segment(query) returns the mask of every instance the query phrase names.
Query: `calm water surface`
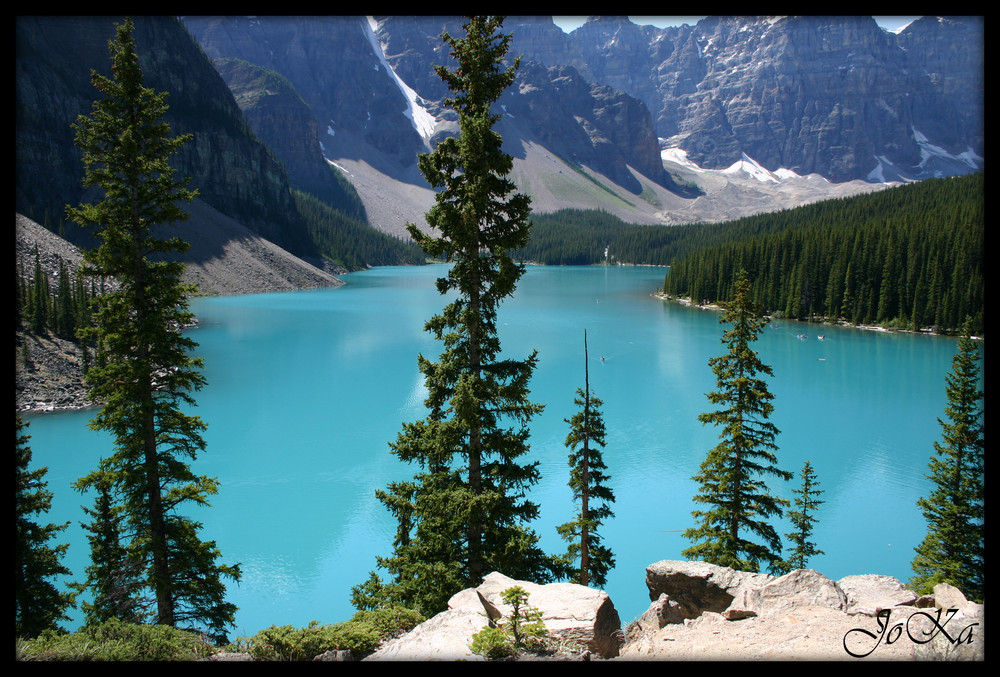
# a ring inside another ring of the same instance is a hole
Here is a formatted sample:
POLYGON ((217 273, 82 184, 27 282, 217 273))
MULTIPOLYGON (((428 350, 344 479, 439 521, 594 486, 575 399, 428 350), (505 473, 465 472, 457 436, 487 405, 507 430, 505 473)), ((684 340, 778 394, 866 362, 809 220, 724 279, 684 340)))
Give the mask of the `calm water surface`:
MULTIPOLYGON (((315 291, 198 299, 192 305, 202 324, 192 334, 206 363, 207 386, 199 395, 197 413, 208 423, 207 450, 195 464, 196 472, 219 478, 222 486, 209 507, 188 513, 204 523, 203 537, 216 540, 226 563, 242 563, 243 581, 230 587, 229 599, 239 607, 235 636, 247 636, 271 625, 338 622, 351 616, 350 587, 365 580, 378 555, 390 555, 395 524, 373 493, 391 481, 411 477, 414 469, 398 462, 388 449, 404 422, 423 417, 425 390, 415 362, 418 352, 436 360, 441 348, 422 327, 446 303, 433 286, 441 266, 380 268, 345 276, 348 286, 315 291)), ((664 268, 530 267, 515 296, 503 305, 498 326, 506 355, 521 358, 538 349, 540 362, 532 381, 532 399, 547 406, 532 426, 532 460, 540 460, 542 479, 530 496, 542 506, 535 528, 547 552, 565 549, 554 528, 573 517, 565 441, 576 388, 583 385, 583 331, 589 334, 591 391, 603 400, 608 435, 604 456, 616 495, 615 516, 600 531, 618 559, 606 588, 626 624, 649 606, 644 567, 661 559, 681 559, 697 486, 691 479, 719 432, 696 421, 710 406, 704 394, 715 387, 708 360, 722 352, 720 315, 660 301, 650 294, 662 284, 664 268)), ((782 323, 766 330, 756 345, 764 362, 772 367, 780 466, 796 474, 795 480, 770 488, 790 500, 804 461, 810 460, 824 491, 813 541, 826 552, 809 565, 833 579, 870 572, 908 580, 913 551, 927 528, 914 502, 928 493, 927 466, 945 404, 944 380, 957 344, 954 339, 782 323)), ((81 507, 93 502, 69 487, 112 449, 108 436, 87 429, 92 411, 29 415, 33 466, 48 466, 47 482, 55 495, 48 522, 73 521, 62 541, 71 543, 66 563, 82 581, 89 556, 81 507)), ((782 535, 792 529, 785 521, 777 526, 782 535)))

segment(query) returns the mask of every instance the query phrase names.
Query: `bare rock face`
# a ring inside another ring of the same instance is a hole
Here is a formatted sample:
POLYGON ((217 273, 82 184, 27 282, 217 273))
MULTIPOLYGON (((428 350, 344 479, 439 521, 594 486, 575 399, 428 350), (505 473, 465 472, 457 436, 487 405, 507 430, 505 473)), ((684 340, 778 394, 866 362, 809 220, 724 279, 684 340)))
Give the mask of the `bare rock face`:
POLYGON ((367 661, 483 661, 483 657, 473 653, 469 647, 473 635, 481 630, 488 623, 481 606, 480 609, 470 608, 449 609, 436 615, 418 626, 406 634, 387 643, 374 653, 363 660, 367 661))
POLYGON ((589 650, 607 658, 617 655, 622 641, 619 615, 607 593, 577 584, 564 582, 542 585, 514 580, 496 572, 488 575, 477 591, 506 618, 512 610, 502 602, 501 593, 510 587, 519 586, 529 593, 529 604, 543 612, 543 619, 550 635, 558 639, 585 644, 589 650))
POLYGON ((617 656, 623 641, 618 614, 608 595, 602 591, 571 583, 555 583, 543 585, 513 579, 493 571, 478 588, 460 591, 449 602, 449 609, 438 614, 405 635, 389 642, 365 660, 482 660, 481 656, 473 654, 469 648, 473 635, 483 629, 492 618, 509 617, 511 610, 502 600, 501 593, 514 585, 523 588, 529 595, 529 605, 541 611, 549 636, 561 643, 584 645, 591 652, 605 658, 617 656))
POLYGON ((879 612, 885 609, 903 605, 914 605, 918 598, 917 594, 905 588, 903 584, 893 577, 870 574, 844 577, 836 583, 847 597, 848 603, 847 613, 874 616, 879 612))
POLYGON ((983 660, 985 644, 984 605, 968 602, 960 591, 948 585, 938 585, 931 596, 919 597, 893 577, 876 575, 849 576, 836 582, 815 571, 803 568, 778 577, 750 574, 700 562, 662 561, 647 567, 647 583, 653 603, 642 617, 628 628, 626 645, 621 648, 620 660, 983 660))
POLYGON ((770 615, 781 614, 797 607, 818 606, 843 611, 847 609, 847 597, 834 581, 811 569, 799 569, 766 583, 760 587, 742 587, 737 596, 723 615, 729 620, 736 620, 754 615, 770 615))
POLYGON ((646 581, 651 600, 657 600, 663 593, 678 606, 677 612, 684 618, 695 618, 705 611, 721 613, 729 607, 742 589, 760 587, 775 579, 771 575, 743 572, 703 562, 665 560, 649 565, 646 570, 646 581))
POLYGON ((882 30, 870 16, 706 17, 695 24, 661 29, 633 24, 627 17, 593 17, 569 35, 557 52, 537 40, 519 43, 526 59, 588 65, 577 70, 589 81, 603 83, 642 101, 651 113, 658 136, 686 151, 690 159, 705 168, 724 169, 747 155, 770 170, 785 166, 802 175, 818 173, 835 182, 868 178, 875 167, 888 177, 895 173, 921 178, 967 172, 958 163, 983 165, 983 17, 923 17, 896 35, 882 30))
POLYGON ((737 620, 753 616, 782 614, 795 607, 815 606, 829 608, 852 615, 876 616, 882 610, 915 603, 918 597, 895 578, 877 575, 848 576, 836 582, 811 569, 795 570, 781 577, 743 572, 703 562, 666 560, 647 566, 647 584, 653 604, 643 617, 643 623, 650 624, 658 618, 658 627, 699 617, 706 612, 718 613, 728 620, 737 620))

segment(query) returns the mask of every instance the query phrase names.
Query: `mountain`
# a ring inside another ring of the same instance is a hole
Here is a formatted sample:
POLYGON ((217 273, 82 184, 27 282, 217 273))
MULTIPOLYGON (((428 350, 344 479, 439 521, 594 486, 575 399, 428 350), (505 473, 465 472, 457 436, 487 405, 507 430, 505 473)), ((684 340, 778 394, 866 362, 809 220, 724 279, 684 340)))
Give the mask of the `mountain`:
MULTIPOLYGON (((541 213, 569 207, 604 209, 630 222, 659 223, 716 220, 876 189, 886 182, 964 173, 983 168, 983 20, 923 18, 896 35, 882 30, 871 17, 709 17, 694 25, 662 29, 637 25, 622 17, 594 17, 568 35, 546 17, 507 17, 503 31, 512 33, 511 54, 523 56, 516 82, 499 101, 505 148, 515 159, 514 179, 541 213)), ((454 116, 442 103, 448 92, 433 67, 452 63, 441 33, 462 34, 456 17, 198 17, 181 19, 214 63, 236 58, 282 75, 315 114, 318 144, 327 160, 344 170, 363 199, 373 226, 402 234, 404 221, 420 222, 433 197, 415 168, 415 156, 457 129, 454 116)))
MULTIPOLYGON (((455 115, 442 104, 448 92, 432 66, 450 61, 440 36, 442 32, 462 33, 458 19, 429 17, 369 19, 362 17, 183 17, 186 25, 216 65, 235 59, 282 75, 313 112, 318 136, 315 141, 329 162, 344 170, 364 200, 370 223, 383 230, 402 235, 407 220, 423 225, 423 214, 433 201, 433 194, 416 167, 416 154, 430 150, 440 137, 457 132, 455 115)), ((603 206, 612 198, 617 209, 649 222, 656 194, 693 194, 690 188, 677 186, 664 169, 648 114, 640 101, 606 86, 588 83, 571 68, 547 68, 525 62, 514 85, 500 101, 504 116, 497 129, 503 134, 506 151, 515 157, 520 185, 547 208, 603 206)), ((288 132, 313 137, 312 129, 304 125, 288 132)))
MULTIPOLYGON (((205 245, 197 249, 207 257, 218 256, 249 236, 262 239, 328 272, 342 270, 337 261, 357 261, 356 252, 377 250, 378 262, 409 263, 423 258, 418 249, 367 226, 359 198, 347 181, 318 154, 310 155, 313 184, 294 174, 303 188, 322 201, 328 211, 303 213, 285 164, 251 129, 248 119, 279 127, 298 129, 312 118, 303 106, 286 105, 292 96, 282 96, 285 106, 268 109, 259 93, 276 80, 255 72, 256 91, 245 115, 226 82, 177 18, 165 17, 136 17, 134 36, 146 86, 169 93, 166 118, 173 134, 191 133, 193 137, 174 158, 174 166, 199 191, 189 224, 205 245), (349 231, 352 244, 329 246, 341 231, 349 231)), ((90 84, 91 69, 109 75, 108 41, 114 37, 115 17, 42 17, 18 17, 16 21, 16 211, 66 236, 73 244, 92 246, 91 235, 65 218, 65 206, 96 197, 82 188, 83 167, 71 125, 80 114, 88 114, 99 92, 90 84)), ((299 134, 269 139, 284 155, 301 146, 299 134)), ((195 247, 186 259, 190 265, 210 262, 193 258, 195 247)), ((267 266, 266 249, 255 248, 267 266)), ((245 72, 232 77, 251 78, 245 72)))
POLYGON ((276 157, 280 157, 288 174, 290 184, 361 220, 366 219, 363 203, 340 173, 332 170, 314 140, 317 136, 316 122, 311 110, 286 79, 279 74, 237 59, 224 59, 216 62, 215 66, 235 98, 236 102, 257 138, 268 146, 276 157), (287 134, 289 128, 304 130, 302 134, 287 134))
MULTIPOLYGON (((622 17, 594 17, 566 35, 549 17, 508 17, 503 30, 512 33, 511 54, 523 56, 515 83, 498 102, 505 148, 515 159, 513 178, 540 214, 568 208, 605 210, 627 222, 652 224, 715 221, 879 189, 888 183, 983 169, 983 19, 924 17, 896 34, 884 31, 869 17, 709 17, 693 25, 661 29, 637 25, 622 17)), ((195 134, 176 162, 208 206, 294 254, 315 263, 360 259, 332 250, 348 240, 328 236, 335 230, 369 228, 404 238, 406 222, 421 224, 434 196, 416 167, 416 156, 458 129, 454 113, 443 104, 448 93, 433 66, 452 64, 441 33, 462 34, 456 17, 187 17, 138 17, 136 37, 148 86, 169 92, 169 121, 174 132, 195 134), (314 197, 333 211, 306 222, 304 195, 314 197)), ((57 230, 65 205, 82 199, 80 159, 69 124, 88 109, 96 91, 88 84, 91 67, 106 73, 113 17, 18 17, 16 23, 16 210, 57 230)), ((86 239, 71 224, 63 226, 70 240, 86 239)), ((378 247, 395 250, 395 240, 384 240, 378 247)))
MULTIPOLYGON (((180 151, 177 162, 199 191, 202 200, 279 244, 286 238, 277 226, 291 209, 291 197, 283 169, 262 144, 247 133, 247 128, 228 88, 177 21, 139 17, 135 22, 135 37, 147 86, 170 93, 168 120, 173 134, 192 133, 195 138, 180 151)), ((112 17, 18 17, 17 28, 17 211, 37 211, 36 220, 60 218, 65 204, 78 202, 83 196, 82 167, 70 125, 79 114, 90 114, 90 103, 99 94, 90 83, 91 68, 109 75, 110 62, 106 44, 115 35, 112 17)))
MULTIPOLYGON (((804 17, 709 17, 692 26, 660 28, 635 25, 623 17, 593 17, 569 35, 567 49, 589 65, 589 79, 607 84, 642 100, 651 111, 656 132, 667 147, 682 149, 691 161, 706 169, 723 169, 747 156, 769 170, 787 169, 801 175, 817 173, 834 182, 856 179, 926 178, 934 175, 964 173, 983 167, 983 18, 922 17, 897 34, 882 30, 871 17, 804 17)), ((524 57, 544 60, 549 48, 538 50, 529 42, 524 57)))

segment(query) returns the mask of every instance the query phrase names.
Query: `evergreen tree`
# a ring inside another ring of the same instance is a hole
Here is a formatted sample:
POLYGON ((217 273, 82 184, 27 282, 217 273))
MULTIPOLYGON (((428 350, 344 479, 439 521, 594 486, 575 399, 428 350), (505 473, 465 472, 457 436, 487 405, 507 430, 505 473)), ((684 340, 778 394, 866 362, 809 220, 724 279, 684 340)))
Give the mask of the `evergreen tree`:
POLYGON ((745 571, 758 572, 763 562, 774 572, 782 569, 780 537, 765 518, 779 517, 789 501, 770 495, 763 478, 769 475, 788 481, 792 474, 777 467, 775 439, 779 431, 768 419, 773 410, 772 395, 760 375, 772 375, 772 368, 762 363, 751 346, 767 322, 750 305, 750 284, 745 270, 739 273, 732 302, 719 321, 733 326, 723 334, 722 343, 728 347, 727 354, 708 360, 716 376, 717 390, 708 394, 710 403, 721 406, 717 411, 699 414, 699 421, 721 427, 720 443, 710 451, 693 479, 699 483, 700 491, 692 500, 710 507, 692 512, 699 525, 685 531, 684 536, 695 543, 681 553, 686 557, 745 571), (758 536, 764 543, 749 540, 747 536, 758 536))
POLYGON ((48 324, 48 297, 49 293, 47 277, 41 267, 39 253, 36 245, 35 252, 34 275, 33 283, 31 288, 30 330, 33 334, 40 336, 46 331, 48 324))
POLYGON ((193 542, 200 524, 177 514, 179 507, 207 504, 207 496, 218 491, 215 479, 194 475, 188 462, 204 449, 202 419, 182 412, 181 405, 195 405, 192 391, 202 388, 201 360, 190 355, 196 344, 181 331, 192 319, 187 300, 193 288, 180 282, 183 264, 166 256, 186 251, 188 244, 176 237, 161 239, 153 234, 154 227, 172 224, 187 217, 178 203, 191 201, 196 193, 186 188, 187 180, 176 180, 169 159, 190 136, 171 138, 165 121, 166 95, 144 87, 133 36, 133 23, 128 19, 116 28, 116 39, 111 41, 112 78, 91 71, 92 84, 106 96, 94 102, 91 117, 80 115, 75 125, 77 145, 83 150, 84 187, 98 186, 104 193, 99 202, 66 208, 70 217, 83 226, 96 225, 100 246, 85 253, 84 270, 90 277, 116 280, 119 288, 94 299, 94 327, 84 330, 84 337, 96 339, 96 361, 85 375, 92 398, 104 404, 90 425, 115 437, 115 453, 101 461, 99 469, 78 481, 83 490, 107 482, 127 521, 129 558, 143 567, 145 592, 155 601, 155 623, 179 627, 184 623, 205 627, 214 639, 225 638, 224 628, 233 623, 235 607, 225 602, 221 578, 239 579, 239 566, 218 565, 214 542, 193 542))
POLYGON ((579 502, 580 508, 575 519, 557 527, 557 531, 570 544, 564 560, 570 579, 582 585, 606 585, 608 572, 614 567, 614 556, 610 548, 602 544, 597 530, 604 521, 614 515, 609 505, 615 501, 613 492, 606 484, 609 478, 605 472, 608 468, 603 461, 602 449, 605 445, 606 431, 600 408, 604 403, 590 392, 587 342, 585 333, 585 387, 578 389, 574 403, 583 409, 566 421, 572 427, 565 443, 572 451, 569 455, 570 475, 569 485, 573 491, 574 500, 579 502), (578 568, 572 565, 579 560, 578 568))
POLYGON ((929 593, 937 583, 948 583, 960 589, 971 599, 984 601, 984 424, 983 393, 980 389, 980 358, 978 346, 971 338, 971 320, 967 318, 950 373, 946 377, 947 405, 945 409, 946 420, 939 420, 943 430, 942 441, 934 443, 935 454, 929 464, 934 488, 929 496, 917 501, 928 524, 928 533, 916 549, 912 567, 915 575, 911 580, 911 587, 919 593, 929 593))
POLYGON ((793 489, 794 493, 798 495, 794 500, 795 509, 788 512, 788 516, 794 527, 794 531, 785 535, 795 546, 788 560, 788 569, 804 569, 809 558, 816 555, 825 554, 809 541, 813 531, 813 526, 816 522, 815 513, 816 508, 824 502, 815 497, 824 492, 816 487, 820 484, 815 480, 815 473, 809 461, 806 461, 801 472, 802 485, 800 489, 793 489))
POLYGON ((56 319, 57 331, 60 336, 67 339, 75 339, 75 323, 74 302, 68 269, 60 258, 59 265, 59 277, 56 301, 56 319))
POLYGON ((15 557, 15 597, 16 607, 15 628, 17 637, 34 638, 44 630, 55 629, 58 621, 67 620, 66 609, 74 605, 74 594, 60 591, 53 582, 53 577, 72 573, 60 562, 69 546, 65 544, 53 546, 48 544, 51 539, 66 528, 69 523, 40 525, 34 521, 34 516, 47 512, 51 506, 52 492, 46 489, 46 483, 42 480, 48 469, 28 470, 32 456, 28 441, 30 436, 23 434, 28 424, 16 417, 16 485, 15 502, 16 524, 15 557))
POLYGON ((427 222, 437 232, 426 234, 410 223, 408 232, 428 255, 451 262, 448 275, 436 282, 441 294, 455 292, 456 299, 426 323, 426 329, 444 345, 438 362, 419 356, 418 363, 428 389, 428 417, 405 425, 391 449, 402 461, 419 464, 422 471, 412 482, 393 483, 377 494, 400 522, 393 557, 377 560, 393 576, 388 597, 428 614, 442 610, 451 594, 477 584, 493 569, 516 578, 550 580, 553 562, 538 549, 537 536, 523 525, 537 516, 537 505, 524 499, 525 491, 538 480, 537 463, 519 464, 520 457, 528 451, 529 420, 543 408, 528 401, 528 383, 538 359, 534 353, 524 360, 502 359, 496 324, 498 307, 503 299, 512 295, 524 268, 512 261, 509 251, 525 246, 529 232, 530 199, 514 192, 514 185, 508 178, 513 159, 501 150, 501 137, 492 127, 500 118, 490 109, 513 80, 519 60, 504 68, 503 62, 512 36, 496 33, 503 23, 499 17, 472 17, 464 26, 465 38, 443 35, 457 66, 454 72, 440 65, 436 70, 455 95, 445 102, 458 113, 460 134, 441 141, 433 152, 419 156, 418 165, 431 186, 438 190, 435 204, 427 214, 427 222))
POLYGON ((141 623, 148 619, 149 609, 144 607, 142 595, 142 564, 133 560, 126 545, 128 540, 125 532, 125 516, 121 508, 113 503, 111 478, 101 476, 90 483, 97 492, 93 509, 83 509, 94 520, 84 528, 90 531, 91 564, 87 568, 87 583, 74 586, 80 593, 90 588, 94 601, 81 604, 88 624, 98 624, 115 618, 130 623, 141 623))

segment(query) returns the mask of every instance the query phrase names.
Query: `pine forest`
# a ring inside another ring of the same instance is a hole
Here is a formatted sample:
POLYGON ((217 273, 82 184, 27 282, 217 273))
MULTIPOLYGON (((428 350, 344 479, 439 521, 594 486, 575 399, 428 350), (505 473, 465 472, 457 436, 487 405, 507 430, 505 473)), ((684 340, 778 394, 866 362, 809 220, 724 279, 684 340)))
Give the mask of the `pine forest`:
POLYGON ((752 282, 752 300, 773 317, 793 319, 840 319, 853 324, 875 324, 901 329, 934 329, 943 333, 958 332, 967 314, 973 318, 973 333, 982 334, 984 329, 984 178, 981 173, 962 177, 926 180, 860 196, 830 200, 773 213, 762 214, 721 223, 660 226, 628 224, 605 212, 574 210, 532 215, 532 240, 515 255, 519 260, 551 265, 628 264, 671 266, 663 288, 667 294, 705 304, 730 301, 738 271, 745 268, 752 282))
POLYGON ((724 224, 713 239, 721 241, 673 260, 663 291, 703 304, 730 300, 737 271, 746 269, 752 282, 752 301, 772 316, 798 320, 841 319, 853 324, 875 324, 902 329, 956 331, 970 315, 974 334, 984 331, 984 177, 979 174, 960 178, 929 180, 860 197, 828 201, 773 214, 761 215, 724 224))

